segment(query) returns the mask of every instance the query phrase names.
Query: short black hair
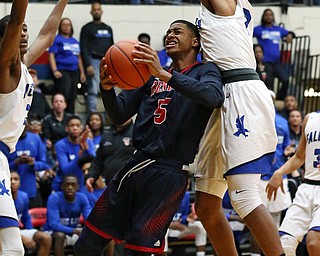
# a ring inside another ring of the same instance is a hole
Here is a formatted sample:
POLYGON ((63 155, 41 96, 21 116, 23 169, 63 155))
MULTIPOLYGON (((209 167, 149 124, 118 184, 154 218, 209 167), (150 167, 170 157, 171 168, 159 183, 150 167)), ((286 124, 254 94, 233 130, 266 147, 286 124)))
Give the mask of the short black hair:
POLYGON ((27 119, 28 123, 30 123, 34 121, 42 122, 42 118, 37 114, 29 114, 27 119))
POLYGON ((10 15, 7 15, 3 17, 0 21, 0 37, 1 39, 4 35, 7 27, 7 25, 10 19, 10 15))
POLYGON ((63 176, 63 180, 61 184, 62 185, 65 183, 67 178, 72 177, 76 179, 77 183, 78 184, 79 184, 78 177, 74 174, 65 174, 67 175, 63 176))
POLYGON ((174 24, 179 23, 185 24, 190 31, 192 31, 193 35, 196 37, 197 37, 199 45, 198 46, 198 50, 199 52, 201 47, 200 42, 200 34, 198 29, 196 25, 186 20, 178 19, 180 20, 176 20, 171 23, 170 26, 174 24))
POLYGON ((148 41, 152 40, 151 39, 150 35, 146 33, 140 33, 138 36, 138 41, 141 41, 142 38, 147 38, 148 41))
POLYGON ((81 123, 82 125, 82 119, 77 115, 74 115, 70 116, 67 120, 67 126, 68 126, 71 120, 79 120, 81 123))

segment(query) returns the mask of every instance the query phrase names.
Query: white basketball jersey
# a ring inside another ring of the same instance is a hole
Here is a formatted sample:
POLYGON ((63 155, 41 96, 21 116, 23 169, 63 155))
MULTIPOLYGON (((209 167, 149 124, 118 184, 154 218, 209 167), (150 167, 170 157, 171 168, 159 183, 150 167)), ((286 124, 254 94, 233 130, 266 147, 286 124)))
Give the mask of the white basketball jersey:
POLYGON ((309 118, 306 125, 305 130, 306 142, 306 146, 305 169, 305 176, 303 176, 307 179, 320 181, 320 171, 318 167, 317 169, 317 164, 320 164, 320 113, 316 113, 314 112, 309 114, 309 118))
POLYGON ((253 50, 253 43, 252 39, 253 31, 253 26, 252 17, 253 9, 250 3, 246 0, 237 0, 237 4, 234 16, 220 16, 212 13, 202 4, 196 20, 196 24, 199 29, 201 37, 201 44, 205 60, 214 62, 222 71, 243 68, 249 68, 256 69, 256 63, 253 50))
POLYGON ((0 141, 4 142, 10 149, 10 152, 14 152, 16 144, 18 140, 24 129, 26 117, 31 105, 34 87, 33 80, 31 76, 28 71, 27 67, 21 62, 21 77, 19 83, 17 87, 13 92, 6 94, 0 94, 0 141))

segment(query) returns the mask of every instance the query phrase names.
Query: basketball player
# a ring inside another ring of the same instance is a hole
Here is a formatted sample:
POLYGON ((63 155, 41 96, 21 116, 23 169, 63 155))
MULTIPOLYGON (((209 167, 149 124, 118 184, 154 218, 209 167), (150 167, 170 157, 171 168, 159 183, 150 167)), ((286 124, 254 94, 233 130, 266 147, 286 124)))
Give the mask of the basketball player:
POLYGON ((295 155, 288 160, 285 164, 275 171, 267 187, 268 199, 271 200, 277 196, 277 190, 280 186, 284 194, 283 179, 283 175, 291 173, 300 167, 305 163, 305 174, 303 183, 299 186, 292 204, 289 208, 283 221, 280 227, 281 241, 286 256, 292 256, 296 255, 296 250, 298 243, 302 241, 306 234, 306 239, 308 254, 311 256, 319 255, 320 249, 320 163, 320 112, 308 114, 303 121, 301 138, 295 155))
POLYGON ((62 13, 68 0, 60 0, 57 4, 42 28, 38 36, 28 50, 28 35, 27 26, 24 22, 25 15, 28 4, 28 0, 13 0, 10 15, 6 16, 0 20, 0 75, 1 79, 0 88, 0 206, 0 233, 1 249, 0 254, 14 256, 19 255, 23 255, 24 251, 21 240, 18 221, 12 197, 10 186, 10 174, 7 159, 9 153, 15 151, 15 146, 19 137, 24 129, 25 119, 31 103, 34 86, 32 78, 27 69, 50 45, 53 41, 62 13))
POLYGON ((277 141, 274 123, 275 112, 270 93, 255 71, 256 63, 253 51, 252 34, 253 29, 252 18, 252 7, 248 0, 202 0, 200 11, 196 20, 196 24, 199 28, 204 59, 216 63, 221 70, 224 84, 225 101, 220 111, 214 115, 205 135, 199 152, 196 176, 196 212, 206 229, 213 245, 219 255, 237 255, 230 231, 226 231, 224 236, 220 234, 221 226, 226 230, 225 218, 221 212, 221 203, 226 187, 223 175, 225 175, 228 186, 228 191, 233 207, 248 226, 265 255, 273 255, 278 256, 283 254, 278 233, 272 218, 262 203, 258 191, 258 186, 261 174, 266 172, 270 169, 277 141), (221 147, 216 145, 221 137, 221 147), (219 121, 221 117, 221 126, 219 121))
POLYGON ((222 83, 219 70, 213 63, 200 64, 196 58, 200 47, 198 30, 194 24, 184 20, 177 20, 172 23, 167 31, 166 44, 167 53, 173 60, 173 69, 167 71, 162 68, 156 53, 149 45, 139 42, 133 52, 134 62, 147 64, 152 76, 144 86, 134 90, 123 91, 117 97, 110 79, 106 65, 102 62, 100 74, 101 78, 102 98, 108 115, 114 124, 121 124, 137 113, 136 119, 133 130, 133 145, 137 149, 125 166, 115 175, 104 192, 95 205, 75 246, 76 255, 100 255, 103 248, 112 239, 118 242, 125 242, 125 256, 160 254, 164 248, 164 237, 174 215, 178 209, 181 201, 186 191, 188 176, 187 168, 189 164, 193 162, 201 138, 213 109, 222 105, 223 101, 222 83))

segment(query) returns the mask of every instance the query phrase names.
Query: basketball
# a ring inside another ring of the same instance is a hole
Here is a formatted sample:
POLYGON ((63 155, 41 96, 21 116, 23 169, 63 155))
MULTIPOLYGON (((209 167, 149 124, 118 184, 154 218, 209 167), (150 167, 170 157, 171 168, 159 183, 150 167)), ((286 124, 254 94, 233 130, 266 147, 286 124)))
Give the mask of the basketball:
POLYGON ((105 55, 105 62, 108 67, 109 73, 112 77, 117 83, 116 87, 126 90, 132 90, 142 86, 147 82, 151 75, 148 68, 146 64, 136 64, 133 60, 132 54, 132 50, 135 50, 134 45, 139 43, 138 41, 130 40, 122 40, 111 46, 108 50, 105 55))

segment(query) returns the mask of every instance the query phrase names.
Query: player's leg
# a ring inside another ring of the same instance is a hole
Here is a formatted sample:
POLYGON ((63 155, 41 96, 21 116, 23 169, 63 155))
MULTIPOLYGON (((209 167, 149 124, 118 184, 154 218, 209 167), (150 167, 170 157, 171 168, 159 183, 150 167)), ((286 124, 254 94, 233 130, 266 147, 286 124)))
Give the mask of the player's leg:
POLYGON ((226 190, 226 181, 223 177, 224 163, 221 150, 221 139, 224 135, 221 135, 221 109, 215 109, 208 123, 206 131, 201 142, 199 152, 197 158, 197 167, 195 172, 196 184, 195 188, 196 192, 195 210, 198 217, 207 231, 207 234, 214 248, 218 255, 238 255, 235 244, 232 231, 222 209, 222 199, 226 190))
POLYGON ((239 215, 243 219, 265 255, 269 256, 271 255, 278 256, 283 254, 283 250, 281 246, 279 234, 275 224, 270 214, 262 203, 259 193, 259 188, 260 174, 241 174, 237 175, 233 175, 227 176, 228 186, 228 190, 232 205, 239 215))
MULTIPOLYGON (((0 183, 2 190, 2 194, 0 198, 0 241, 2 250, 0 251, 0 255, 7 256, 19 256, 24 255, 24 249, 21 238, 17 215, 14 203, 12 196, 10 185, 10 174, 8 162, 7 158, 0 149, 0 183)), ((0 144, 3 144, 2 141, 0 144)))
POLYGON ((134 201, 132 201, 132 212, 130 220, 130 225, 127 236, 126 243, 126 251, 125 255, 150 255, 142 253, 147 252, 158 254, 162 253, 165 245, 165 237, 168 228, 175 214, 179 208, 181 202, 186 192, 188 181, 188 173, 182 170, 182 166, 166 161, 157 160, 154 164, 151 164, 128 178, 133 182, 134 186, 131 192, 134 196, 134 201))
POLYGON ((38 250, 37 255, 39 256, 50 255, 51 246, 52 244, 52 240, 51 236, 47 233, 41 232, 36 232, 33 237, 33 239, 36 243, 38 247, 38 250))
POLYGON ((195 209, 198 217, 207 231, 207 234, 215 250, 218 255, 227 255, 231 256, 234 255, 238 255, 236 249, 232 231, 228 222, 224 214, 222 207, 222 200, 220 197, 212 195, 198 191, 196 191, 196 196, 195 209))
POLYGON ((102 254, 108 256, 110 255, 114 255, 115 249, 115 243, 112 239, 112 241, 110 241, 108 245, 106 247, 104 251, 104 254, 102 254))
POLYGON ((64 254, 64 243, 65 245, 66 234, 61 232, 55 232, 52 234, 53 240, 53 247, 54 255, 57 256, 63 256, 64 254))
POLYGON ((296 256, 296 249, 299 243, 299 241, 294 237, 288 234, 285 234, 281 236, 280 241, 281 239, 281 244, 285 253, 286 256, 296 256))
POLYGON ((97 256, 101 256, 102 252, 106 246, 110 243, 111 239, 106 239, 94 232, 86 226, 84 226, 84 227, 79 238, 75 244, 74 246, 74 250, 77 256, 84 256, 88 255, 97 256))
POLYGON ((315 230, 310 230, 307 235, 307 247, 308 253, 310 256, 314 256, 319 255, 320 249, 320 232, 315 230))
POLYGON ((188 229, 190 233, 194 233, 195 235, 195 240, 196 250, 197 248, 196 256, 204 256, 205 254, 205 249, 207 242, 207 234, 205 229, 200 221, 194 221, 196 222, 190 223, 188 225, 188 229))
POLYGON ((20 233, 20 229, 17 227, 9 227, 5 228, 1 228, 0 231, 0 238, 1 244, 0 249, 1 247, 0 255, 5 256, 20 256, 24 255, 24 250, 21 239, 20 233))

